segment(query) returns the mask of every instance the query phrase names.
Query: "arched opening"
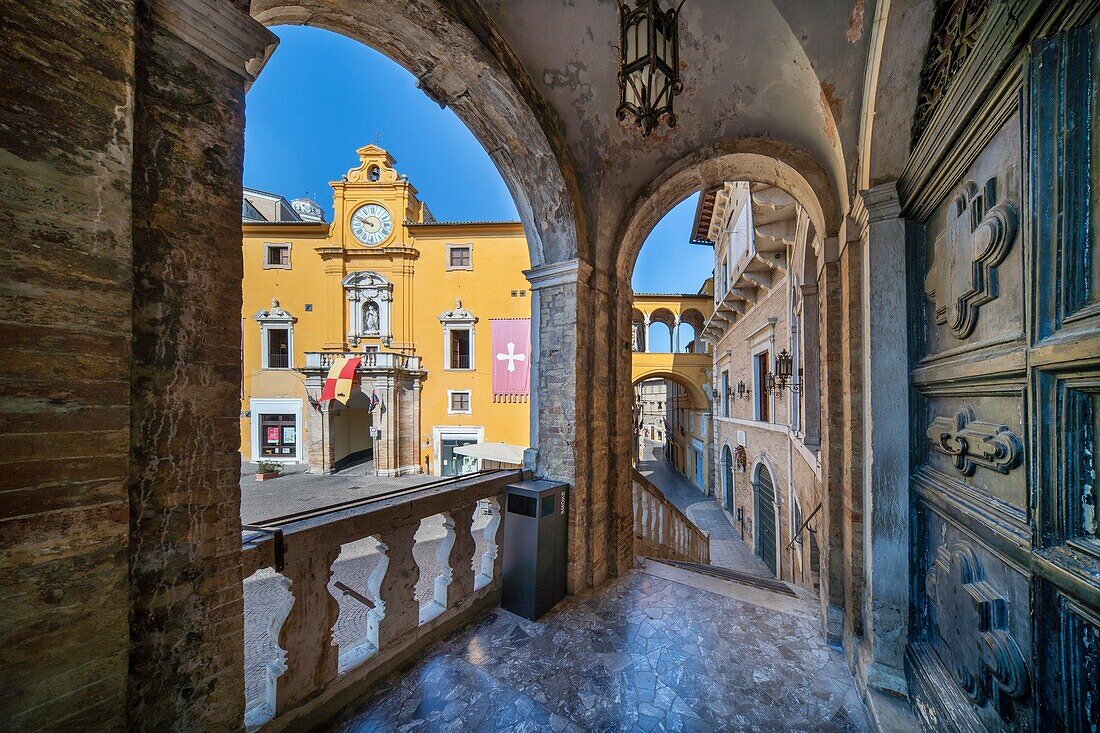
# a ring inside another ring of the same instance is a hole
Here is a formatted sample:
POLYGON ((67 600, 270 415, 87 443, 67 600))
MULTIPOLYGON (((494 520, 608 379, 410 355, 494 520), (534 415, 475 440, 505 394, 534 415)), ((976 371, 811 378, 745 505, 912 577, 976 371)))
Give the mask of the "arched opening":
MULTIPOLYGON (((669 201, 679 201, 693 192, 693 214, 681 236, 707 248, 712 257, 706 308, 680 309, 677 321, 699 326, 692 347, 684 347, 685 356, 701 344, 712 359, 707 388, 715 403, 709 447, 715 478, 716 500, 733 518, 735 531, 781 580, 817 589, 809 574, 792 572, 794 567, 808 567, 819 559, 816 550, 811 558, 804 542, 788 547, 798 527, 792 526, 789 513, 774 510, 789 497, 812 509, 829 496, 830 482, 821 474, 822 454, 820 428, 823 406, 819 385, 828 346, 820 334, 818 300, 840 285, 824 271, 822 262, 832 256, 830 237, 840 230, 842 207, 828 176, 812 157, 789 146, 773 146, 765 141, 743 140, 731 145, 742 152, 724 151, 702 161, 699 156, 673 167, 638 199, 622 230, 618 264, 624 271, 640 250, 645 232, 661 218, 669 201), (763 479, 756 468, 748 474, 753 487, 763 482, 767 519, 759 515, 760 492, 756 488, 742 496, 730 489, 738 464, 730 445, 763 458, 769 466, 763 479), (782 560, 785 552, 807 553, 798 562, 782 560), (781 381, 776 375, 782 364, 789 364, 789 374, 781 381), (761 551, 761 529, 768 547, 761 551)), ((841 521, 836 509, 820 512, 813 523, 841 521)), ((842 594, 843 583, 821 583, 822 593, 842 594)), ((823 530, 815 535, 826 545, 831 538, 823 530)), ((835 564, 827 569, 835 575, 841 569, 835 564)))
POLYGON ((736 503, 734 477, 734 460, 732 452, 728 445, 724 445, 722 451, 721 466, 722 472, 723 504, 724 508, 733 516, 736 512, 736 503))

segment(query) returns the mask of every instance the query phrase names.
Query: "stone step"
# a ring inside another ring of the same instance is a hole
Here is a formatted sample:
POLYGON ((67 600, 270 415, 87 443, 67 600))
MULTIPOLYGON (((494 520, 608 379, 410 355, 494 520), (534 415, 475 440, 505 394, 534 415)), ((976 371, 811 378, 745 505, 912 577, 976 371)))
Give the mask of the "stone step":
POLYGON ((756 575, 716 566, 683 561, 662 560, 657 561, 687 570, 738 583, 794 597, 798 596, 787 584, 774 578, 756 575))

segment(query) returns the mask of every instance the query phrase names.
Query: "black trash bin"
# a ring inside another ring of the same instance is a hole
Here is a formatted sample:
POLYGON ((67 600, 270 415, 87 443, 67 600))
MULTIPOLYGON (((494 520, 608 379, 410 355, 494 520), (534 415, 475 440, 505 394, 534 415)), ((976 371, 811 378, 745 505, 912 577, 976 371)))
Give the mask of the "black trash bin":
POLYGON ((502 608, 535 621, 566 595, 567 521, 567 492, 569 484, 545 480, 529 480, 509 485, 506 490, 504 522, 502 608))

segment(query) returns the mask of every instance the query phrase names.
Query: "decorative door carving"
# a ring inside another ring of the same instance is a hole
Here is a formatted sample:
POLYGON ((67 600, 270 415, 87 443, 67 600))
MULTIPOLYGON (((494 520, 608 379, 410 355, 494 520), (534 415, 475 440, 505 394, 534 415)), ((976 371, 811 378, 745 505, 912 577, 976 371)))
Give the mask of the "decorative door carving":
MULTIPOLYGON (((912 616, 905 672, 916 709, 930 730, 1091 732, 1100 716, 1100 542, 1097 526, 1096 442, 1100 426, 1100 210, 1098 164, 1098 29, 1095 6, 1053 1, 1043 5, 1028 27, 1044 29, 1041 39, 1017 39, 1029 52, 1002 65, 964 65, 953 82, 992 96, 984 103, 959 102, 968 110, 933 140, 916 141, 925 158, 940 161, 919 185, 902 182, 912 200, 902 202, 904 210, 914 212, 909 264, 912 413, 912 616), (949 190, 939 187, 945 177, 957 182, 949 190)), ((999 4, 982 5, 984 39, 1013 39, 1023 26, 999 4)))

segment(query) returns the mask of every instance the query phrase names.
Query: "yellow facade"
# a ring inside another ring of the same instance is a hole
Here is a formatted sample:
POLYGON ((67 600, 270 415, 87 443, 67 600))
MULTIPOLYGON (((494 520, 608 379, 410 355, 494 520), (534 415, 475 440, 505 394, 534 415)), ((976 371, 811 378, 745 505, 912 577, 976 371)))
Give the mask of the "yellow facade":
MULTIPOLYGON (((493 397, 490 320, 530 317, 530 292, 523 271, 530 267, 528 247, 519 222, 436 222, 386 151, 370 144, 357 151, 361 163, 333 186, 334 222, 260 222, 244 219, 244 282, 242 319, 244 362, 241 433, 243 459, 297 460, 326 471, 372 443, 371 426, 379 427, 385 410, 370 412, 371 384, 364 375, 362 391, 345 406, 334 404, 331 418, 309 403, 318 383, 318 358, 372 352, 419 358, 401 365, 419 364, 413 388, 406 390, 398 414, 402 456, 392 473, 440 472, 441 441, 498 442, 527 447, 529 439, 529 406, 526 397, 493 397), (286 442, 287 453, 265 456, 260 431, 276 414, 296 415, 293 446, 286 442), (264 330, 290 321, 289 363, 285 366, 272 353, 264 330), (470 324, 468 356, 447 341, 449 320, 440 318, 444 314, 470 324), (418 402, 419 419, 404 412, 411 399, 418 402), (322 439, 329 445, 330 457, 317 457, 322 439), (450 353, 459 367, 469 360, 469 368, 449 368, 450 353), (405 448, 416 442, 415 455, 405 448)), ((389 384, 380 370, 376 384, 389 384)))

